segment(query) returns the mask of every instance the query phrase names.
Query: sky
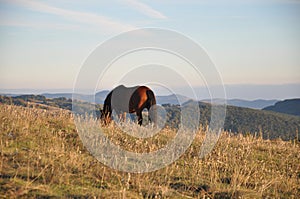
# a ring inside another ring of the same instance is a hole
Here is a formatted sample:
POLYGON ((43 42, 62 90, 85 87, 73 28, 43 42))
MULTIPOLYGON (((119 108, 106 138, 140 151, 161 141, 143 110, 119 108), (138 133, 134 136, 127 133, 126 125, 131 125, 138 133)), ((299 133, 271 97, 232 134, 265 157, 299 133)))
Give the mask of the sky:
MULTIPOLYGON (((281 98, 300 97, 300 33, 300 1, 296 0, 217 0, 213 1, 195 0, 180 1, 176 0, 125 0, 121 1, 117 0, 106 1, 54 0, 33 1, 27 0, 0 0, 0 91, 12 92, 20 89, 57 91, 72 89, 82 66, 91 53, 102 43, 124 32, 146 27, 162 28, 175 31, 190 38, 202 47, 214 64, 223 82, 228 88, 228 97, 233 98, 281 98), (252 97, 244 88, 260 88, 259 92, 252 91, 252 97), (271 88, 275 92, 270 92, 271 88)), ((108 83, 99 88, 108 88, 113 86, 108 83)), ((192 82, 196 88, 204 84, 192 82)), ((117 68, 111 71, 112 75, 118 72, 117 68)))

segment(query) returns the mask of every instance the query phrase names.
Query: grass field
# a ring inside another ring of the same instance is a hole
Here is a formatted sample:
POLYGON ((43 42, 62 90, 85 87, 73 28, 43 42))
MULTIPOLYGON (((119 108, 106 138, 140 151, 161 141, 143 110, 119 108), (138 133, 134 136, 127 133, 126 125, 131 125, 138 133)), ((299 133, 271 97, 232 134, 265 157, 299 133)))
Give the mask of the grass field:
MULTIPOLYGON (((4 105, 0 105, 0 197, 14 198, 23 197, 65 197, 134 198, 300 198, 300 143, 278 140, 265 140, 251 136, 233 135, 223 132, 215 148, 207 157, 200 159, 198 155, 205 134, 205 130, 199 130, 191 146, 177 161, 162 169, 148 173, 127 173, 114 170, 97 161, 86 149, 80 140, 70 112, 58 109, 48 110, 4 105)), ((105 128, 108 138, 125 149, 140 152, 147 152, 155 150, 163 146, 174 137, 175 133, 172 129, 164 129, 159 135, 145 139, 134 139, 130 136, 122 134, 113 124, 105 128)))

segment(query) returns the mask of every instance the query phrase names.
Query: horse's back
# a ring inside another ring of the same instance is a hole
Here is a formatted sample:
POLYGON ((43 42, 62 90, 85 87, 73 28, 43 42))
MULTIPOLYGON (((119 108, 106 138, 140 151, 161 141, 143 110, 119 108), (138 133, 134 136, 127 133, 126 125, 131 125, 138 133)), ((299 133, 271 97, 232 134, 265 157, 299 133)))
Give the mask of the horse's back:
MULTIPOLYGON (((112 110, 115 110, 117 114, 121 114, 123 112, 127 112, 132 113, 136 112, 138 118, 138 122, 141 126, 143 120, 142 116, 142 112, 145 107, 149 111, 151 106, 156 104, 155 96, 152 90, 146 86, 125 87, 124 85, 120 85, 112 90, 107 96, 105 100, 104 107, 104 117, 101 118, 105 118, 106 116, 111 117, 112 110)), ((152 121, 156 121, 154 120, 151 119, 152 121)))
POLYGON ((124 85, 120 85, 112 90, 111 100, 111 104, 112 108, 118 111, 131 112, 129 113, 135 112, 141 109, 143 109, 143 107, 149 100, 149 99, 155 102, 155 98, 154 94, 152 90, 146 86, 142 86, 126 87, 124 85))
POLYGON ((112 90, 111 104, 113 109, 126 112, 130 112, 130 103, 131 99, 135 92, 139 87, 140 86, 130 87, 126 87, 123 85, 121 85, 112 90))

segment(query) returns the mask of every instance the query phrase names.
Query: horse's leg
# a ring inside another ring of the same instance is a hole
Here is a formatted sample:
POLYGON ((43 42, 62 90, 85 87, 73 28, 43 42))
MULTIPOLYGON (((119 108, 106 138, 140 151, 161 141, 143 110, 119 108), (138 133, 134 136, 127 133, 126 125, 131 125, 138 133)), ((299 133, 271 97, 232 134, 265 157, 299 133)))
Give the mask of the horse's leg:
POLYGON ((111 112, 110 112, 106 113, 106 115, 104 117, 104 124, 107 125, 111 122, 111 112))
POLYGON ((151 115, 150 111, 150 107, 147 107, 148 113, 148 119, 149 123, 152 123, 151 115))
POLYGON ((148 107, 147 108, 148 112, 148 116, 149 122, 153 124, 155 127, 157 124, 157 111, 155 106, 150 106, 148 107), (150 108, 152 107, 152 109, 150 108), (151 112, 150 110, 151 109, 151 112))
POLYGON ((134 121, 135 123, 136 119, 136 114, 134 114, 130 113, 129 116, 130 114, 130 118, 131 122, 134 121))
POLYGON ((116 114, 118 118, 118 122, 124 122, 126 117, 125 113, 126 115, 126 113, 119 110, 115 110, 116 112, 116 114))
POLYGON ((138 123, 140 125, 142 125, 143 120, 142 115, 142 111, 137 111, 138 123))
POLYGON ((122 120, 122 113, 118 113, 118 122, 122 122, 123 118, 122 120))
POLYGON ((125 122, 126 120, 126 112, 123 112, 121 115, 121 122, 125 122))

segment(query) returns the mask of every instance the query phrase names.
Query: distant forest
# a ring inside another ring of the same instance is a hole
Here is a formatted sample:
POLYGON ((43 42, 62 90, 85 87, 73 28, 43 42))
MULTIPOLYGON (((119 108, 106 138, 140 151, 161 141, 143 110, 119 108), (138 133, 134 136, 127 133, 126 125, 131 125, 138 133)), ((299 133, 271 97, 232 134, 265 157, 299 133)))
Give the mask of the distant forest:
POLYGON ((262 110, 267 110, 276 112, 288 114, 293 115, 299 116, 300 118, 300 99, 287 99, 289 100, 280 101, 275 104, 276 105, 266 107, 262 110))
MULTIPOLYGON (((290 140, 299 139, 300 117, 263 110, 258 110, 231 106, 227 106, 224 130, 234 133, 255 134, 258 136, 262 135, 264 139, 273 139, 280 138, 284 140, 290 140)), ((72 110, 72 100, 64 97, 49 99, 41 95, 24 95, 12 97, 4 96, 0 96, 0 103, 20 106, 29 107, 33 107, 45 109, 58 108, 72 110)), ((178 124, 180 124, 180 106, 176 105, 164 104, 163 106, 167 113, 167 118, 166 125, 172 128, 178 128, 178 124)), ((207 103, 198 102, 199 106, 200 114, 199 126, 204 128, 209 124, 211 105, 207 103)), ((79 110, 82 112, 86 111, 91 104, 87 102, 77 102, 79 110)), ((98 115, 101 105, 92 105, 96 107, 97 113, 98 115)), ((189 106, 189 103, 196 103, 192 101, 184 104, 184 106, 189 106)))
MULTIPOLYGON (((290 140, 299 139, 300 117, 268 111, 237 107, 233 106, 226 106, 226 115, 225 119, 224 130, 232 133, 253 134, 258 136, 262 135, 264 139, 273 139, 280 138, 284 140, 290 140)), ((168 121, 167 123, 175 128, 180 122, 180 107, 172 105, 163 105, 167 112, 168 121)), ((205 128, 210 121, 211 105, 209 104, 199 102, 200 118, 200 125, 205 128)))

